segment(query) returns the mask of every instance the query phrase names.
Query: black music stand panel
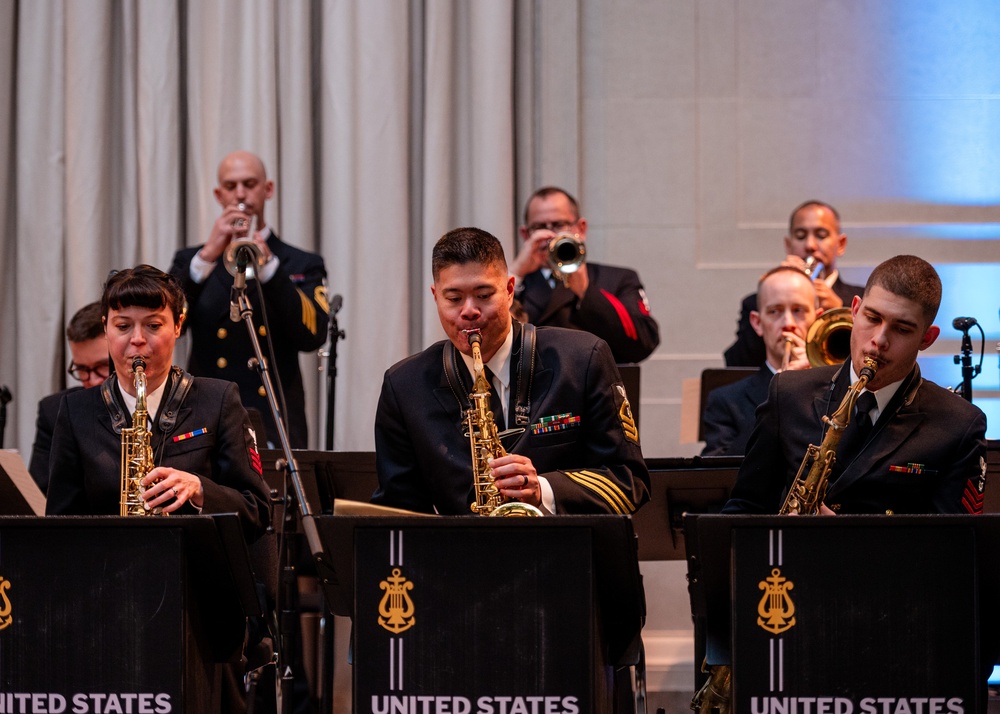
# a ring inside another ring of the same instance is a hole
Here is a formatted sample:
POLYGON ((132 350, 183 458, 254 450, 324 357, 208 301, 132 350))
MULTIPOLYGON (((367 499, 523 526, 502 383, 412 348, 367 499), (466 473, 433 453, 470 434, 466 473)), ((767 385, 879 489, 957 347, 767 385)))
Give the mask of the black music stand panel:
POLYGON ((245 552, 232 554, 227 543, 239 521, 233 516, 172 517, 168 519, 131 519, 96 517, 0 518, 0 692, 45 693, 45 711, 200 711, 219 694, 217 662, 238 660, 245 630, 244 600, 256 601, 245 552))
POLYGON ((853 516, 797 518, 774 516, 692 516, 686 520, 689 554, 689 578, 693 613, 706 618, 709 663, 733 663, 733 712, 772 711, 775 707, 827 701, 831 711, 884 711, 900 711, 900 707, 972 712, 986 710, 986 677, 996 656, 997 633, 996 618, 983 604, 997 602, 998 582, 995 554, 1000 532, 1000 518, 989 516, 853 516))
POLYGON ((350 593, 327 597, 330 602, 349 602, 354 623, 354 683, 355 711, 387 710, 425 700, 458 712, 467 703, 473 712, 482 706, 528 706, 541 701, 538 711, 610 711, 612 671, 640 632, 644 610, 634 535, 628 517, 479 518, 475 517, 439 518, 336 516, 316 518, 319 534, 332 558, 336 589, 350 593))

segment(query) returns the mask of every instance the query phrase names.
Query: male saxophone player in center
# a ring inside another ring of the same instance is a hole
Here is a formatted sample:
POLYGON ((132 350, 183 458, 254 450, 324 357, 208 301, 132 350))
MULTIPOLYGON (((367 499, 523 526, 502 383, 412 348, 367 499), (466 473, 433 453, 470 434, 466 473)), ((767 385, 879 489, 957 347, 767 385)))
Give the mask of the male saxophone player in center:
POLYGON ((851 514, 981 514, 985 484, 986 418, 981 410, 956 394, 922 378, 916 356, 936 341, 940 330, 933 324, 941 301, 941 280, 932 266, 919 257, 904 255, 888 259, 873 270, 861 297, 853 298, 850 358, 844 364, 776 374, 770 383, 767 400, 760 409, 734 489, 723 513, 777 513, 810 445, 820 445, 829 426, 823 417, 833 416, 868 358, 874 360, 875 373, 856 400, 856 412, 843 432, 820 512, 851 514))
POLYGON ((584 331, 524 325, 511 319, 514 279, 509 273, 501 244, 494 236, 478 228, 458 228, 447 233, 435 245, 432 256, 433 294, 440 321, 448 338, 392 366, 385 374, 375 420, 376 459, 379 485, 372 497, 374 503, 428 513, 471 515, 474 501, 473 458, 466 419, 473 391, 473 352, 468 335, 479 335, 481 356, 492 377, 491 387, 500 397, 493 411, 506 453, 490 460, 491 477, 503 498, 529 504, 549 513, 598 513, 631 514, 649 498, 649 478, 625 390, 607 342, 584 331))

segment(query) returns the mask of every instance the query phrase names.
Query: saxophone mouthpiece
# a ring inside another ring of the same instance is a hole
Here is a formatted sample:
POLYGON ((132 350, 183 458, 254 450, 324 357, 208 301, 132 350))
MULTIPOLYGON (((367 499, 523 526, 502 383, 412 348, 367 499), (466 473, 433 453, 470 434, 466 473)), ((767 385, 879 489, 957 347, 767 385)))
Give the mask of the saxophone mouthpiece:
POLYGON ((867 381, 871 381, 875 376, 877 369, 877 363, 872 357, 866 357, 863 365, 859 372, 859 377, 865 377, 867 381))
POLYGON ((144 371, 146 367, 146 363, 144 358, 140 356, 133 357, 132 366, 132 371, 135 372, 140 370, 140 369, 144 371))
POLYGON ((467 334, 467 339, 470 345, 475 344, 481 344, 482 340, 480 331, 477 329, 475 330, 462 330, 467 334))

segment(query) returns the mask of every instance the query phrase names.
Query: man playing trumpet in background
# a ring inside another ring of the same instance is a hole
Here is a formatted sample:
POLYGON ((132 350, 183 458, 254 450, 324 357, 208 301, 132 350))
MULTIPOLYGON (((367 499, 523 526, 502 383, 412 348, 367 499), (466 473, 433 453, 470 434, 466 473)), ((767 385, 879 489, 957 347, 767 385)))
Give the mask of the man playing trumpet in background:
MULTIPOLYGON (((849 305, 854 296, 862 295, 863 287, 847 284, 841 280, 836 262, 846 249, 847 237, 841 231, 839 215, 835 208, 821 201, 809 200, 797 207, 790 216, 789 232, 784 239, 786 257, 782 264, 801 269, 813 279, 819 308, 826 311, 849 305)), ((758 366, 766 357, 763 341, 750 324, 750 313, 757 309, 757 295, 752 293, 743 299, 736 340, 724 353, 726 366, 758 366)))
POLYGON ((816 306, 816 291, 812 282, 800 268, 783 265, 766 272, 759 282, 755 301, 760 308, 750 312, 750 324, 755 333, 762 339, 766 352, 766 360, 757 373, 740 381, 714 389, 709 394, 703 418, 703 431, 706 443, 701 455, 742 455, 753 427, 756 407, 766 400, 768 386, 774 374, 788 370, 808 369, 810 364, 806 351, 806 337, 818 314, 816 306))
POLYGON ((224 265, 224 252, 234 239, 246 238, 252 219, 256 219, 256 232, 251 237, 262 254, 263 265, 254 266, 253 276, 248 270, 246 295, 252 307, 263 354, 274 359, 271 367, 281 378, 275 382, 284 396, 284 415, 292 448, 308 447, 303 379, 298 364, 298 353, 316 350, 327 340, 328 310, 325 288, 326 271, 322 257, 294 247, 280 240, 264 219, 265 203, 273 197, 275 188, 260 158, 250 152, 238 151, 227 155, 218 166, 218 184, 213 193, 222 210, 205 244, 177 251, 170 271, 183 285, 188 307, 185 325, 192 340, 188 369, 192 374, 237 382, 244 407, 260 412, 268 432, 258 438, 277 445, 278 435, 258 372, 248 369, 247 360, 255 355, 245 327, 231 321, 231 291, 234 281, 224 265), (267 333, 253 278, 259 279, 272 335, 267 333))
POLYGON ((658 325, 652 317, 642 284, 636 271, 582 260, 575 271, 563 274, 562 280, 550 267, 550 243, 558 234, 568 233, 582 244, 586 242, 587 220, 580 216, 577 201, 564 190, 554 187, 544 187, 534 192, 527 202, 520 234, 524 244, 511 265, 511 272, 516 278, 515 297, 523 308, 528 321, 538 326, 553 326, 587 331, 606 340, 617 363, 639 362, 648 357, 659 344, 658 325))

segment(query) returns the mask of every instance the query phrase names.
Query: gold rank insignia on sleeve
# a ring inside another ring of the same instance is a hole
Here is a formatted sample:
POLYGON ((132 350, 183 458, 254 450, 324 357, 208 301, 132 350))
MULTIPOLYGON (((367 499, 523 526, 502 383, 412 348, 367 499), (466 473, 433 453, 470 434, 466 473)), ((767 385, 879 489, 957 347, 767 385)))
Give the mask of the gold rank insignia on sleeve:
POLYGON ((316 309, 312 301, 298 288, 295 289, 299 294, 302 307, 302 323, 311 333, 316 334, 317 330, 316 309))
POLYGON ((639 443, 639 437, 634 418, 631 412, 630 406, 624 386, 617 383, 614 387, 614 397, 623 431, 626 439, 638 445, 639 443))
POLYGON ((314 290, 314 299, 315 301, 325 313, 329 313, 329 305, 327 297, 326 288, 325 284, 319 284, 314 290))

